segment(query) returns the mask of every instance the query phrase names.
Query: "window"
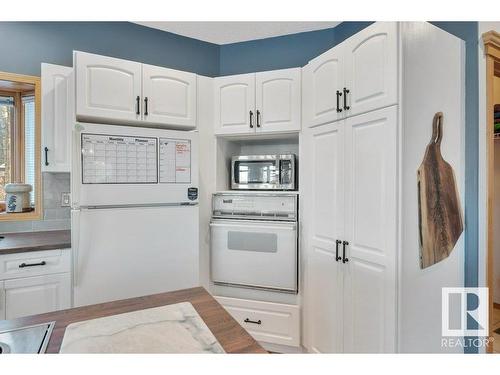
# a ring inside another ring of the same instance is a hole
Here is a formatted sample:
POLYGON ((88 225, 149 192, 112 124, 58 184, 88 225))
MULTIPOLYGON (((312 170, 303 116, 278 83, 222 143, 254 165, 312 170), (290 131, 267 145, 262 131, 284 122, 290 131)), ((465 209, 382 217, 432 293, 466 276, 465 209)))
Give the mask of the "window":
POLYGON ((5 192, 4 188, 5 184, 13 182, 12 160, 14 159, 14 153, 12 141, 13 141, 13 133, 15 125, 15 116, 14 97, 10 96, 2 95, 0 97, 0 201, 5 201, 5 192))
POLYGON ((35 179, 35 108, 34 95, 22 97, 23 105, 22 112, 23 110, 24 127, 23 131, 24 135, 24 183, 30 184, 33 188, 31 195, 31 204, 34 205, 34 197, 36 193, 35 188, 36 188, 35 179))
POLYGON ((24 76, 0 72, 0 220, 30 220, 39 219, 41 210, 40 179, 40 79, 36 77, 24 76), (30 200, 27 206, 23 204, 23 210, 28 212, 16 213, 6 213, 6 207, 5 202, 6 198, 5 185, 10 183, 22 183, 31 185, 30 200))

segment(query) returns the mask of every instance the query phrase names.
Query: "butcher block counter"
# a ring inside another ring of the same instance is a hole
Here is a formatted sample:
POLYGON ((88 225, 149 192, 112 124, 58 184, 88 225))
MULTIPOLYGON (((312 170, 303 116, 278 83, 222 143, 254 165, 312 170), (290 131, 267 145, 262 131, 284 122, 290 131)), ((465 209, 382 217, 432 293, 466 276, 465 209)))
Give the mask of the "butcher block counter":
POLYGON ((135 311, 188 302, 192 305, 198 314, 215 337, 226 353, 267 353, 212 296, 202 287, 187 289, 118 301, 75 308, 10 320, 0 321, 0 331, 52 321, 56 321, 46 352, 51 353, 59 353, 67 325, 98 318, 106 317, 135 311))
POLYGON ((25 232, 0 234, 0 255, 35 251, 71 248, 71 230, 57 230, 55 231, 25 232))

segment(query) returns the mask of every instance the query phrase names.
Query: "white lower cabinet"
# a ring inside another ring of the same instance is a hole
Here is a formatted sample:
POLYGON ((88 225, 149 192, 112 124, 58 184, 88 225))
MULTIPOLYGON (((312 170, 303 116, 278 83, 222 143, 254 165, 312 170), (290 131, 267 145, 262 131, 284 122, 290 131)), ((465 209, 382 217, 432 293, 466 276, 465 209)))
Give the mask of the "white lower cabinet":
POLYGON ((71 294, 70 249, 63 249, 21 253, 15 254, 0 255, 0 319, 10 319, 64 309, 71 307, 71 294))
POLYGON ((353 352, 394 352, 396 329, 396 292, 397 202, 397 105, 316 127, 307 134, 307 159, 304 164, 309 166, 304 204, 307 208, 307 234, 306 243, 307 253, 306 322, 308 334, 308 349, 312 352, 328 353, 353 352))
POLYGON ((8 280, 4 282, 5 308, 5 319, 11 319, 36 314, 69 308, 71 303, 71 282, 69 273, 65 273, 8 280))
POLYGON ((2 281, 0 281, 0 320, 6 319, 5 318, 5 299, 4 286, 4 282, 2 281))
POLYGON ((267 343, 295 347, 300 347, 300 306, 251 300, 216 296, 217 301, 228 311, 235 320, 251 334, 254 339, 263 344, 267 343))

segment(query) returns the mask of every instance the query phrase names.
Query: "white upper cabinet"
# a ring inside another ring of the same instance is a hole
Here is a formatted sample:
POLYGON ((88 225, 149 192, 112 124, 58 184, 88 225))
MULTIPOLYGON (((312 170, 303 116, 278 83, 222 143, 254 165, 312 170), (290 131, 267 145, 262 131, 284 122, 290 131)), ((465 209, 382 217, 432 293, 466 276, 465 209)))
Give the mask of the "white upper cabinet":
POLYGON ((344 118, 343 107, 344 67, 342 44, 320 55, 303 68, 303 90, 304 120, 308 127, 314 126, 338 120, 344 118))
POLYGON ((70 172, 70 155, 71 133, 72 127, 75 120, 74 109, 74 82, 73 69, 68 67, 42 63, 41 69, 42 95, 42 171, 51 172, 70 172))
POLYGON ((254 133, 255 129, 255 73, 245 74, 230 76, 219 77, 214 79, 214 102, 215 108, 214 112, 215 128, 215 134, 241 134, 254 133))
POLYGON ((76 71, 76 118, 81 121, 101 122, 105 123, 144 126, 150 126, 190 130, 196 128, 197 120, 197 79, 196 74, 119 59, 76 51, 74 55, 76 71))
POLYGON ((162 124, 174 124, 178 127, 192 128, 196 127, 197 107, 197 81, 196 74, 165 68, 143 64, 143 103, 142 111, 144 120, 148 122, 162 124))
POLYGON ((345 86, 341 88, 347 100, 347 116, 363 113, 397 103, 398 61, 398 24, 394 22, 377 22, 359 32, 344 42, 345 76, 345 86))
POLYGON ((141 98, 142 64, 135 62, 92 54, 80 52, 75 52, 76 80, 76 114, 79 119, 84 120, 109 122, 118 121, 134 121, 141 120, 140 104, 141 98))
POLYGON ((373 24, 309 62, 303 69, 304 120, 307 127, 312 127, 392 105, 398 102, 398 26, 397 22, 378 22, 373 24))
POLYGON ((300 130, 301 126, 301 68, 296 68, 214 78, 214 102, 215 134, 222 135, 241 135, 258 133, 295 132, 300 130))
POLYGON ((293 131, 299 131, 301 126, 301 68, 293 68, 280 70, 256 73, 256 132, 293 131))

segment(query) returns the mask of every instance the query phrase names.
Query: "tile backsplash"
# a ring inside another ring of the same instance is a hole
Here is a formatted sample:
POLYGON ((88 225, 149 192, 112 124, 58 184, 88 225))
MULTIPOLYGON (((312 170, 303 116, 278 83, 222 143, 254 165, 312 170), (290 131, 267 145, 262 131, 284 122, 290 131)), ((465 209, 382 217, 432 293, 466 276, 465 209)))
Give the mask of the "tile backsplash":
POLYGON ((42 190, 43 204, 43 219, 38 221, 0 222, 0 233, 34 231, 70 229, 70 207, 61 207, 61 194, 70 191, 70 173, 43 173, 42 178, 43 192, 42 190))

